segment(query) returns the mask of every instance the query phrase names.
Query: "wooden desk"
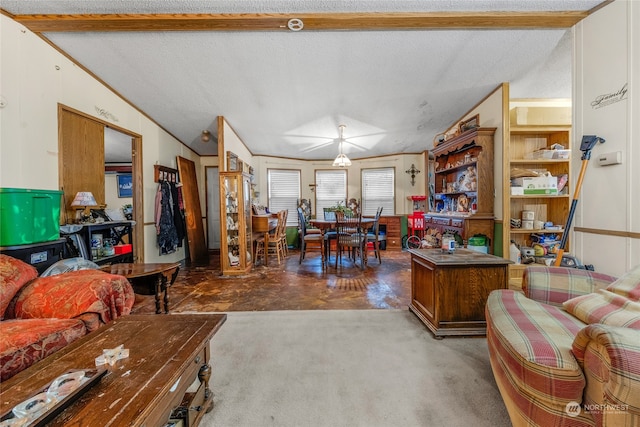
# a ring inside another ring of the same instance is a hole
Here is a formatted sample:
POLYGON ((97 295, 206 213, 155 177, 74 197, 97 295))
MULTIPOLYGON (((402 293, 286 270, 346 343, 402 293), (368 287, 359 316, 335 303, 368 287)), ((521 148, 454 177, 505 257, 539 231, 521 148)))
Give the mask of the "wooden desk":
POLYGON ((175 409, 185 407, 188 412, 185 426, 197 426, 204 414, 213 408, 212 391, 208 388, 211 373, 210 358, 210 341, 226 320, 226 314, 194 315, 180 314, 169 316, 133 315, 121 317, 76 341, 4 382, 0 394, 0 412, 3 416, 11 411, 13 407, 43 390, 57 377, 71 370, 84 369, 95 369, 95 358, 102 354, 103 349, 111 349, 123 344, 125 349, 129 349, 129 357, 116 362, 114 366, 105 365, 109 371, 106 375, 51 421, 46 426, 164 426, 175 409), (193 393, 186 392, 196 379, 200 381, 199 388, 193 393))
MULTIPOLYGON (((252 221, 252 232, 254 235, 257 234, 262 233, 264 238, 265 251, 264 262, 266 267, 268 264, 268 256, 267 252, 269 243, 269 233, 277 227, 277 214, 268 214, 266 215, 252 215, 251 219, 252 221)), ((253 255, 255 264, 255 251, 253 255)))
POLYGON ((508 265, 512 261, 467 249, 456 249, 452 255, 437 248, 435 249, 411 249, 411 301, 408 308, 433 332, 436 338, 451 336, 486 335, 486 323, 484 310, 488 294, 495 289, 506 289, 508 285, 508 265))
POLYGON ((112 274, 117 274, 126 277, 132 285, 135 293, 146 295, 155 295, 156 310, 156 314, 161 314, 161 294, 164 293, 164 307, 165 313, 169 313, 169 303, 168 288, 174 283, 179 271, 180 263, 151 263, 145 264, 141 263, 137 264, 131 263, 120 263, 108 265, 102 268, 102 270, 112 274))

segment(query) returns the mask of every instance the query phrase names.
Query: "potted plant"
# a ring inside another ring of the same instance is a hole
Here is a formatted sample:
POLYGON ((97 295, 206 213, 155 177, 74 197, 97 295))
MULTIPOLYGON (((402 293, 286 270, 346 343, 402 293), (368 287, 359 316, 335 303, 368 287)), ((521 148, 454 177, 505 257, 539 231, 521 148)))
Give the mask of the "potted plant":
POLYGON ((353 212, 349 207, 345 205, 343 201, 338 201, 337 204, 329 208, 330 211, 337 212, 341 212, 345 214, 346 215, 351 215, 353 212))

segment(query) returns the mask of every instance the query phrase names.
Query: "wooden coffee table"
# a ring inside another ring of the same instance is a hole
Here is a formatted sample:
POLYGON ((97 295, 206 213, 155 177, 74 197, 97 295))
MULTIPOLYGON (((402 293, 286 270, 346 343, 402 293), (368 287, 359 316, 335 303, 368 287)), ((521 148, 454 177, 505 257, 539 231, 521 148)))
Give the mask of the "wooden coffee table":
POLYGON ((133 286, 135 293, 146 295, 155 295, 156 310, 156 314, 161 314, 161 300, 163 292, 164 308, 165 313, 169 313, 169 303, 168 288, 174 283, 179 271, 180 263, 118 263, 103 267, 102 270, 109 273, 121 275, 127 278, 133 286))
POLYGON ((26 400, 47 387, 53 379, 71 370, 82 369, 95 369, 95 357, 101 355, 103 349, 115 348, 121 344, 129 351, 129 358, 118 361, 112 368, 107 365, 108 373, 51 421, 47 426, 125 426, 165 426, 175 408, 185 407, 187 427, 198 425, 202 416, 212 408, 213 396, 208 383, 211 374, 209 342, 227 318, 225 314, 199 315, 177 314, 168 316, 142 315, 133 315, 122 317, 73 343, 2 383, 0 395, 0 414, 5 415, 16 405, 26 400), (196 380, 200 380, 197 392, 185 393, 196 380))

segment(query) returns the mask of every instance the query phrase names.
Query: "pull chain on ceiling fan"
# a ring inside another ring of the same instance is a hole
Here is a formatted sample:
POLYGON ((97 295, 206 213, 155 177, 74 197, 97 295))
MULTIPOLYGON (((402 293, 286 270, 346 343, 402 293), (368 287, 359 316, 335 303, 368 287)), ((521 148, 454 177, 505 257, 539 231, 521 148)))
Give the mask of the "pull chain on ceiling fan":
POLYGON ((339 127, 340 131, 339 144, 339 153, 331 166, 338 167, 346 167, 351 166, 351 162, 349 158, 342 152, 343 143, 344 141, 343 132, 346 125, 341 124, 339 127))

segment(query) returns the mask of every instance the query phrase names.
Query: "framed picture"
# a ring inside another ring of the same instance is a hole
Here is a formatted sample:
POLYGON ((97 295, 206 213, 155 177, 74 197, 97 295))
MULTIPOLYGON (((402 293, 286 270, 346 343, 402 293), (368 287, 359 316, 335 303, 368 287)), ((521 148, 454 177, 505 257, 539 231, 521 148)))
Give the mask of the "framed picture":
POLYGON ((466 120, 460 122, 459 129, 460 133, 464 132, 468 130, 478 128, 479 126, 479 114, 478 114, 466 120))
POLYGON ((235 154, 229 151, 227 151, 227 171, 237 171, 238 169, 238 156, 235 154))
POLYGON ((133 195, 132 174, 121 174, 117 175, 118 197, 121 198, 131 198, 133 195))

